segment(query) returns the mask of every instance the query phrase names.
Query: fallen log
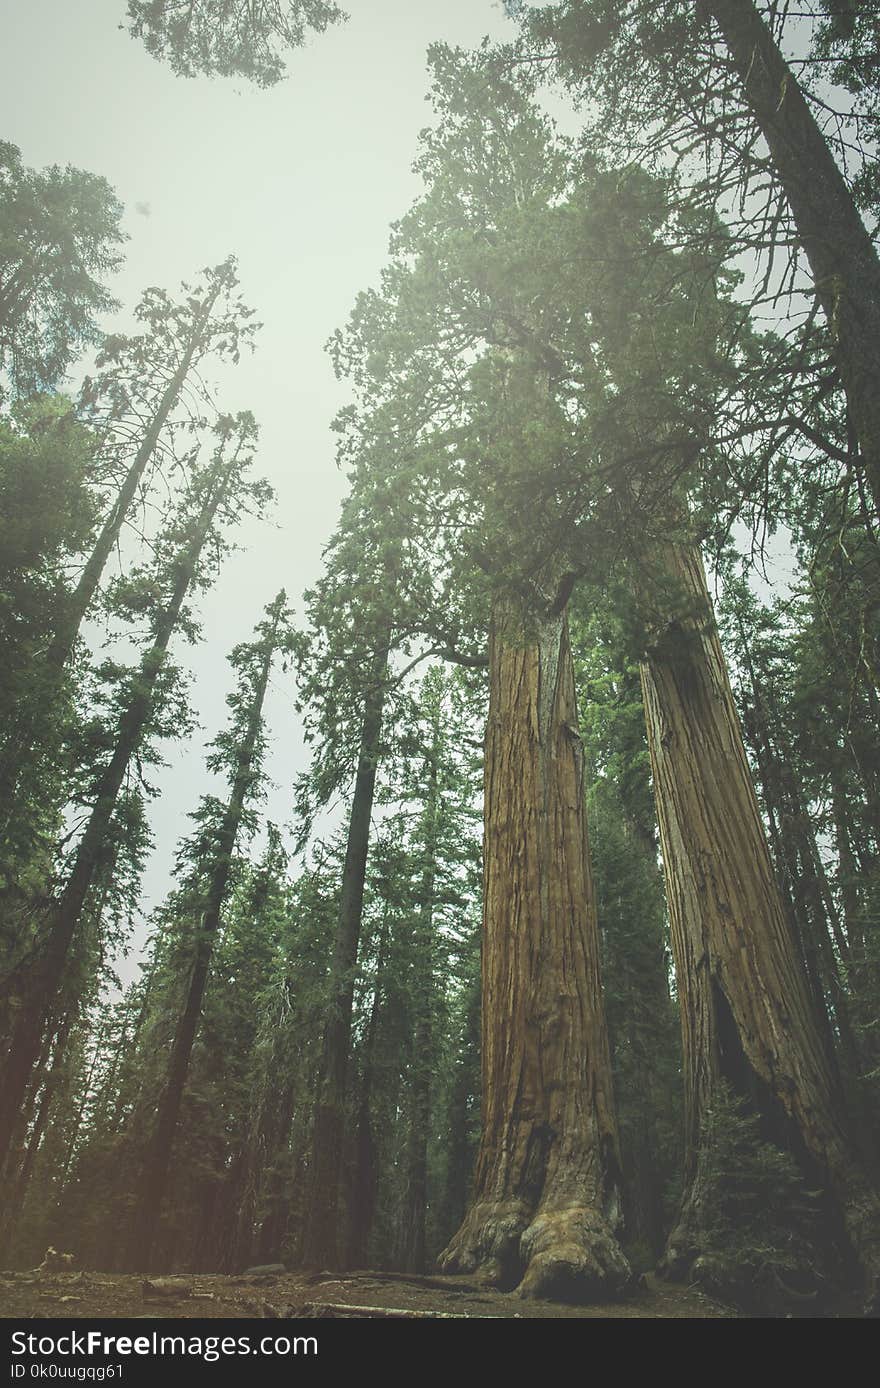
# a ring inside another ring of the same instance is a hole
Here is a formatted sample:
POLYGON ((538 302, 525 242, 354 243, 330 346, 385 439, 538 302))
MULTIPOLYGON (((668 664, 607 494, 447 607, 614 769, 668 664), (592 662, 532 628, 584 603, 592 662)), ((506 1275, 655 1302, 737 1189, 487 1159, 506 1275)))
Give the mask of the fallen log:
POLYGON ((423 1319, 446 1318, 450 1319, 469 1318, 498 1318, 481 1313, 463 1316, 457 1313, 399 1308, 367 1306, 336 1302, 307 1302, 300 1307, 290 1308, 290 1313, 306 1318, 372 1318, 423 1319))

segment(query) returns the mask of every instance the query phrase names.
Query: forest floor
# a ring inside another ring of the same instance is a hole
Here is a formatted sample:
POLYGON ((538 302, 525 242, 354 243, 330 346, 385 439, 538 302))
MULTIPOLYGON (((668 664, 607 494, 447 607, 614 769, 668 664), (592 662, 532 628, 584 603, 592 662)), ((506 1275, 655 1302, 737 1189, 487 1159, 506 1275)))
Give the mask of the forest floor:
POLYGON ((254 1318, 371 1318, 376 1317, 439 1318, 736 1318, 739 1313, 714 1301, 693 1288, 663 1282, 648 1274, 631 1296, 618 1302, 579 1306, 543 1301, 529 1301, 479 1286, 460 1277, 415 1277, 377 1272, 311 1275, 283 1272, 247 1273, 237 1276, 199 1274, 149 1278, 135 1275, 67 1271, 0 1272, 0 1318, 45 1319, 73 1317, 254 1318))

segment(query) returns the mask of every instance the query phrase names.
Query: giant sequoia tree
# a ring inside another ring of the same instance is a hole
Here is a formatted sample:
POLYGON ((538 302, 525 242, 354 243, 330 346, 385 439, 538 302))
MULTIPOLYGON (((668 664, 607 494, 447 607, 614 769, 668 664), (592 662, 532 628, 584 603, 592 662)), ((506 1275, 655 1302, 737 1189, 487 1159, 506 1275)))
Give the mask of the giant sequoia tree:
POLYGON ((521 92, 506 89, 501 113, 453 54, 436 53, 436 96, 446 123, 426 143, 422 167, 429 176, 429 193, 401 226, 397 257, 386 277, 385 298, 362 302, 339 357, 351 354, 364 397, 374 410, 360 428, 409 430, 396 497, 423 516, 425 478, 442 537, 434 563, 445 561, 492 615, 485 813, 483 1028, 483 1135, 471 1208, 443 1258, 446 1266, 466 1268, 533 1294, 618 1291, 629 1275, 613 1233, 618 1207, 618 1161, 608 1046, 598 978, 598 940, 584 817, 584 789, 565 610, 574 576, 555 560, 552 518, 537 510, 537 533, 527 537, 510 526, 511 513, 571 434, 547 387, 547 359, 537 347, 528 286, 510 307, 494 294, 496 266, 482 263, 482 250, 503 243, 500 260, 522 251, 518 236, 565 178, 564 163, 548 143, 548 130, 521 92), (456 387, 454 374, 474 348, 484 354, 467 393, 456 387), (412 453, 430 467, 412 491, 405 490, 412 453), (446 293, 444 268, 459 253, 464 259, 446 293), (465 544, 457 535, 451 505, 467 520, 465 544), (413 269, 404 258, 408 250, 419 256, 413 269))
POLYGON ((722 1079, 748 1098, 765 1119, 767 1134, 799 1154, 814 1177, 831 1188, 873 1292, 876 1280, 880 1202, 859 1156, 833 1056, 829 1052, 796 938, 775 877, 724 660, 715 630, 700 558, 693 546, 669 545, 661 548, 663 577, 678 595, 679 615, 664 621, 662 615, 641 669, 682 1021, 685 1084, 686 1188, 680 1219, 669 1240, 668 1261, 676 1271, 690 1265, 701 1246, 701 1226, 709 1217, 701 1180, 701 1130, 722 1079))
MULTIPOLYGON (((437 401, 430 481, 441 479, 460 507, 467 496, 470 551, 495 583, 510 582, 521 596, 552 556, 569 585, 592 568, 614 535, 619 556, 630 552, 637 590, 653 560, 638 539, 640 529, 654 537, 656 566, 670 521, 669 496, 690 492, 697 508, 696 526, 716 522, 707 509, 721 498, 730 440, 718 426, 741 376, 763 351, 719 271, 727 253, 723 230, 700 212, 671 224, 665 185, 632 171, 628 180, 606 180, 595 170, 561 202, 566 177, 560 154, 508 88, 507 101, 482 114, 480 94, 462 98, 453 121, 428 137, 422 167, 431 177, 430 191, 397 231, 398 256, 386 278, 386 299, 362 303, 354 323, 374 352, 364 359, 405 402, 410 392, 437 401), (452 363, 464 348, 488 347, 467 400, 454 394, 452 363), (481 121, 503 145, 507 162, 486 175, 469 140, 481 121), (528 385, 529 371, 549 380, 550 409, 528 385), (523 260, 528 244, 541 245, 537 271, 523 260), (530 185, 531 157, 542 150, 541 176, 530 185), (497 170, 513 165, 518 176, 509 190, 497 170), (503 384, 514 360, 519 375, 513 392, 503 384), (443 343, 443 355, 428 355, 427 341, 443 343), (454 426, 449 415, 450 397, 461 403, 454 426), (601 549, 587 544, 604 525, 601 549)), ((671 844, 664 858, 674 919, 680 920, 681 875, 675 871, 675 843, 704 835, 698 860, 732 872, 744 896, 722 891, 723 910, 747 921, 744 948, 776 950, 777 977, 767 982, 765 1081, 795 1071, 762 1106, 825 1112, 826 1142, 775 1128, 774 1140, 812 1150, 833 1187, 831 1148, 837 1142, 838 1208, 849 1211, 849 1234, 870 1276, 875 1253, 875 1195, 855 1153, 853 1135, 809 996, 802 958, 792 938, 772 872, 740 739, 737 743, 738 792, 753 810, 734 815, 737 832, 753 836, 738 852, 725 841, 721 790, 702 783, 672 831, 676 788, 688 781, 684 765, 662 778, 660 760, 675 753, 671 716, 661 719, 648 705, 659 819, 671 844), (785 1059, 782 974, 789 969, 798 1065, 785 1059), (763 883, 763 915, 747 905, 743 859, 763 883), (711 810, 719 822, 702 825, 711 810)), ((694 988, 688 993, 689 959, 705 957, 692 942, 712 913, 694 891, 689 938, 677 927, 674 938, 683 994, 699 1009, 709 1006, 709 975, 697 967, 694 988)), ((684 705, 677 711, 686 737, 700 737, 703 753, 693 758, 695 776, 730 757, 731 736, 684 705)), ((438 91, 457 90, 455 55, 437 53, 438 91)), ((746 1048, 758 1024, 739 1004, 733 1031, 746 1048)), ((703 1039, 694 1042, 686 1002, 686 1062, 707 1054, 703 1039)), ((727 991, 748 991, 743 968, 727 991)), ((699 682, 694 672, 677 698, 699 682)), ((735 719, 728 691, 725 717, 735 719)))
POLYGON ((623 1290, 630 1272, 614 1236, 619 1216, 619 1158, 607 1035, 600 987, 596 909, 586 828, 585 790, 569 638, 564 611, 549 611, 535 621, 501 598, 495 604, 490 641, 490 688, 485 767, 482 1084, 483 1122, 471 1207, 440 1262, 445 1269, 479 1273, 502 1286, 518 1286, 523 1294, 584 1298, 623 1290))

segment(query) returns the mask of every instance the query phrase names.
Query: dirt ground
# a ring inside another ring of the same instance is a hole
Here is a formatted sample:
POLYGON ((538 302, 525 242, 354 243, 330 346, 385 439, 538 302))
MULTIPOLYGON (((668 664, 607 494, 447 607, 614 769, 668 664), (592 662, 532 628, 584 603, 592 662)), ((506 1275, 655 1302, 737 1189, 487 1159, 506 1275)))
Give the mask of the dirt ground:
POLYGON ((414 1277, 374 1272, 308 1275, 284 1272, 246 1273, 240 1276, 186 1275, 146 1279, 136 1275, 67 1271, 59 1272, 0 1272, 0 1317, 43 1320, 63 1317, 276 1318, 370 1318, 375 1317, 440 1318, 737 1318, 737 1312, 714 1302, 694 1289, 663 1282, 649 1275, 631 1296, 619 1303, 578 1306, 524 1300, 513 1294, 503 1294, 456 1277, 414 1277))

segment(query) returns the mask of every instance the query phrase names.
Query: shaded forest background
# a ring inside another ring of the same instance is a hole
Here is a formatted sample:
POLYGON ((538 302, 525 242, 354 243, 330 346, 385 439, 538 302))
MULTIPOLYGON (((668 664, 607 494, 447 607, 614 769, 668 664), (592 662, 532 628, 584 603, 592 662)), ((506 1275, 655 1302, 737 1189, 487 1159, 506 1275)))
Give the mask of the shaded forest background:
MULTIPOLYGON (((228 718, 206 751, 217 790, 195 804, 165 901, 152 914, 138 977, 123 987, 117 973, 138 929, 162 755, 195 732, 186 651, 200 640, 199 608, 247 516, 272 516, 255 417, 216 398, 213 375, 260 345, 234 256, 174 288, 146 288, 130 335, 103 332, 122 246, 119 201, 98 173, 29 167, 18 148, 0 144, 0 629, 1 1255, 10 1266, 33 1266, 51 1244, 100 1269, 236 1271, 252 1263, 463 1271, 538 1295, 614 1297, 656 1264, 756 1311, 821 1310, 854 1285, 876 1306, 880 1248, 876 1147, 880 1097, 880 764, 877 753, 880 443, 880 268, 876 246, 878 5, 568 3, 511 6, 511 42, 468 52, 437 45, 429 52, 433 113, 415 164, 424 190, 392 229, 387 266, 328 346, 352 399, 332 423, 349 490, 312 589, 256 597, 252 638, 229 651, 228 718), (272 737, 263 713, 269 682, 285 679, 312 761, 290 792, 292 828, 266 820, 272 737), (582 133, 565 137, 546 113, 547 92, 577 107, 582 133), (791 568, 784 592, 766 582, 768 551, 791 568)), ((309 54, 290 51, 343 16, 322 2, 127 5, 130 34, 176 72, 275 84, 309 54)))

